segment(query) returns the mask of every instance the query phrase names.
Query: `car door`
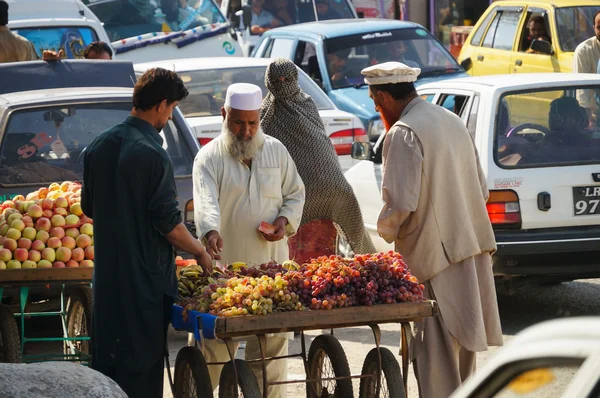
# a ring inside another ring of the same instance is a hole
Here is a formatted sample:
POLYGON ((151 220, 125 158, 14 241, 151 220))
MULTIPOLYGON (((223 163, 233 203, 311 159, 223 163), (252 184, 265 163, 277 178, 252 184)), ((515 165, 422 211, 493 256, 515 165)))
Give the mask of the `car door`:
POLYGON ((521 24, 521 20, 523 16, 523 7, 498 7, 486 31, 480 46, 475 49, 472 58, 472 65, 470 73, 474 75, 506 74, 511 72, 510 65, 511 58, 516 39, 518 28, 521 24))
POLYGON ((542 7, 528 7, 519 29, 520 32, 516 50, 512 53, 511 68, 511 73, 543 73, 562 72, 559 62, 556 56, 556 48, 554 43, 558 43, 556 32, 554 32, 549 20, 550 10, 542 7), (553 54, 545 54, 531 51, 528 44, 529 28, 530 22, 537 17, 542 17, 553 48, 553 54))
POLYGON ((293 51, 295 48, 296 40, 292 38, 282 37, 272 37, 261 57, 262 58, 274 58, 281 57, 285 58, 292 59, 293 51))

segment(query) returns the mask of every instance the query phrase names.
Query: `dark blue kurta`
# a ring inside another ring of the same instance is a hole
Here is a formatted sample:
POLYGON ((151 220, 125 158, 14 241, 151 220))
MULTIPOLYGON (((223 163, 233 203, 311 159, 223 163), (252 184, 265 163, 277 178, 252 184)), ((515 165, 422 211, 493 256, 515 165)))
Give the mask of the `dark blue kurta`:
POLYGON ((130 115, 124 123, 117 125, 99 135, 85 151, 82 205, 85 214, 94 219, 95 267, 93 281, 92 357, 95 364, 123 366, 130 371, 145 371, 158 362, 164 354, 165 322, 163 303, 165 296, 178 297, 173 248, 165 237, 181 220, 172 163, 167 153, 162 147, 163 140, 152 125, 130 115))

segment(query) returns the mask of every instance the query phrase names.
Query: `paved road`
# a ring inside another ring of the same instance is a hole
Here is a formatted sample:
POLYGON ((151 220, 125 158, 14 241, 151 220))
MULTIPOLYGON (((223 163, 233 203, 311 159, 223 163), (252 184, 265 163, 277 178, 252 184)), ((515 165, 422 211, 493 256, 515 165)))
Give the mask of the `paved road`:
MULTIPOLYGON (((564 317, 592 315, 600 315, 600 279, 576 281, 555 286, 540 286, 530 283, 516 282, 498 287, 498 298, 505 342, 509 341, 516 334, 531 325, 547 320, 564 317)), ((339 329, 335 333, 345 350, 352 373, 360 373, 364 358, 370 349, 374 347, 372 334, 369 327, 339 329)), ((399 334, 397 325, 382 325, 382 344, 397 354, 399 345, 399 334)), ((172 331, 170 337, 171 364, 173 367, 177 351, 187 343, 185 334, 172 331)), ((304 377, 302 362, 298 359, 290 359, 288 366, 290 379, 300 379, 304 377)), ((305 398, 305 385, 289 385, 287 397, 292 398, 305 398)), ((411 370, 409 378, 409 397, 418 397, 414 375, 411 370)), ((495 347, 486 352, 478 354, 478 365, 480 366, 499 349, 495 347)), ((290 345, 290 352, 300 352, 300 339, 298 336, 290 345)), ((307 340, 311 340, 321 332, 315 331, 307 333, 307 340)), ((165 397, 172 398, 171 392, 165 387, 165 397)), ((355 395, 358 395, 358 381, 354 387, 355 395)), ((243 358, 243 351, 238 354, 243 358)))

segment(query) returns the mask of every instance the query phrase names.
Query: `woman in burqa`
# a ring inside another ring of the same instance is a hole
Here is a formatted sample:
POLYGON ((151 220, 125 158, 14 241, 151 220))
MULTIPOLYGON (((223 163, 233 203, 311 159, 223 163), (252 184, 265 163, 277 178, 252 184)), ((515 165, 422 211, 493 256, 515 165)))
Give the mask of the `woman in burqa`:
POLYGON ((335 254, 335 241, 338 230, 346 238, 355 254, 370 253, 376 251, 365 230, 359 205, 351 187, 343 175, 335 149, 328 137, 314 100, 300 89, 298 82, 298 69, 289 59, 277 58, 268 66, 265 81, 268 93, 263 102, 261 113, 261 126, 265 133, 280 140, 288 150, 295 163, 306 188, 306 197, 301 226, 296 235, 289 240, 291 258, 300 263, 308 261, 317 256, 335 254))

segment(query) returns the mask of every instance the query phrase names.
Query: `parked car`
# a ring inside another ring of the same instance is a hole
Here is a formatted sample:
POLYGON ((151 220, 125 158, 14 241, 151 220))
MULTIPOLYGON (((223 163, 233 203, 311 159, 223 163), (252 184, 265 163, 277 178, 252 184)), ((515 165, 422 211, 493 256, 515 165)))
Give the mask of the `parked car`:
MULTIPOLYGON (((280 0, 268 0, 264 2, 264 9, 272 14, 279 21, 284 25, 311 22, 326 19, 338 19, 359 18, 351 0, 344 0, 330 1, 327 6, 325 18, 319 15, 318 11, 319 7, 323 7, 323 3, 319 4, 313 0, 286 0, 283 2, 280 0)), ((251 9, 252 0, 242 2, 238 0, 222 0, 221 5, 221 11, 232 23, 235 28, 245 56, 249 56, 260 39, 260 35, 250 33, 251 9)))
MULTIPOLYGON (((194 131, 200 145, 205 145, 220 134, 223 121, 221 110, 224 104, 227 89, 231 83, 251 83, 260 87, 266 97, 265 77, 266 69, 271 60, 265 59, 240 58, 233 66, 229 58, 196 58, 181 60, 171 60, 155 63, 135 64, 136 74, 141 75, 148 69, 154 67, 161 67, 176 71, 183 79, 190 94, 179 106, 184 116, 194 131)), ((303 71, 299 69, 299 84, 303 91, 312 97, 316 103, 327 133, 335 148, 344 171, 356 163, 350 156, 350 152, 353 141, 367 141, 366 133, 359 119, 354 115, 338 110, 333 103, 323 92, 303 71)))
MULTIPOLYGON (((54 182, 82 180, 83 163, 81 156, 87 146, 103 131, 123 121, 131 111, 134 76, 132 63, 117 61, 90 61, 78 60, 73 62, 65 61, 50 63, 40 61, 4 64, 0 65, 0 74, 3 78, 0 91, 0 201, 8 200, 19 194, 23 195, 54 182), (64 146, 55 147, 51 144, 60 137, 64 146)), ((200 147, 180 108, 175 108, 172 119, 160 133, 164 140, 164 146, 173 161, 180 206, 187 222, 193 225, 193 208, 186 206, 193 196, 192 181, 192 170, 193 160, 200 147)))
POLYGON ((554 0, 550 2, 539 0, 533 1, 512 0, 493 2, 477 23, 465 42, 458 59, 462 66, 472 75, 527 73, 540 72, 572 72, 574 50, 580 43, 594 36, 594 16, 600 9, 600 5, 597 0, 554 0), (532 20, 543 18, 547 40, 532 41, 529 28, 532 20))
MULTIPOLYGON (((589 74, 533 74, 525 75, 485 76, 447 80, 420 86, 418 91, 421 96, 456 113, 463 119, 476 144, 489 189, 488 213, 495 231, 498 249, 493 257, 495 275, 550 275, 564 280, 600 276, 600 128, 589 126, 586 112, 579 104, 577 98, 600 90, 600 76, 589 74)), ((366 227, 378 251, 392 248, 377 235, 376 221, 382 205, 380 197, 381 177, 381 165, 365 160, 345 173, 358 198, 366 227)))
POLYGON ((442 44, 420 25, 408 22, 380 19, 350 19, 300 24, 275 29, 264 33, 252 56, 260 58, 270 58, 283 57, 291 59, 312 78, 319 83, 339 109, 354 114, 360 118, 371 140, 376 140, 384 130, 380 116, 375 110, 361 74, 362 69, 371 65, 388 61, 399 61, 422 69, 417 85, 434 80, 466 76, 464 71, 442 44))
POLYGON ((66 58, 83 58, 83 51, 91 42, 100 40, 109 43, 110 41, 102 24, 95 14, 79 0, 7 0, 9 7, 9 20, 8 27, 13 31, 26 38, 33 44, 37 54, 41 59, 44 50, 63 50, 66 58))
POLYGON ((518 334, 459 388, 449 398, 533 397, 598 398, 600 389, 600 373, 597 368, 600 357, 600 317, 579 317, 542 322, 528 328, 518 334))

